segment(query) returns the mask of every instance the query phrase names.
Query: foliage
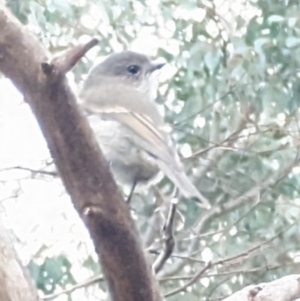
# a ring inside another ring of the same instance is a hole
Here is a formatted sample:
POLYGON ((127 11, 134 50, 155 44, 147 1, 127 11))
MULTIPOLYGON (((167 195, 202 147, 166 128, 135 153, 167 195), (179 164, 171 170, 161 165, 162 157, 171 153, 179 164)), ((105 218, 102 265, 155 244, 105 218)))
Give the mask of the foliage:
MULTIPOLYGON (((74 80, 78 85, 96 57, 127 48, 147 50, 150 54, 163 57, 169 62, 160 91, 157 104, 165 113, 165 119, 172 127, 172 133, 190 175, 201 191, 214 205, 214 210, 207 212, 199 210, 195 204, 188 200, 179 203, 175 228, 176 250, 158 276, 164 292, 168 292, 181 286, 204 267, 204 263, 212 259, 212 267, 184 292, 168 298, 174 300, 217 300, 249 284, 274 279, 297 271, 299 267, 299 204, 299 174, 298 159, 299 133, 298 110, 300 90, 299 80, 300 30, 300 4, 295 0, 178 1, 74 0, 8 0, 8 5, 21 21, 29 27, 53 53, 90 37, 98 37, 100 41, 99 47, 74 69, 74 80)), ((160 228, 163 221, 155 210, 159 207, 163 215, 167 214, 167 206, 155 201, 154 194, 149 190, 133 201, 133 213, 146 247, 160 251, 162 245, 160 228)), ((48 293, 75 282, 71 267, 73 262, 62 255, 47 259, 41 267, 52 277, 50 291, 47 287, 49 281, 40 270, 36 275, 38 264, 31 263, 31 270, 40 289, 48 293), (59 265, 69 271, 62 276, 59 265)), ((97 264, 88 254, 84 266, 93 273, 97 264)), ((160 190, 167 194, 171 184, 165 178, 159 185, 160 190)), ((39 252, 33 260, 41 260, 39 252)), ((76 295, 70 294, 72 300, 77 300, 76 295)), ((98 290, 89 293, 96 295, 98 290)), ((60 246, 63 255, 64 246, 60 246)))

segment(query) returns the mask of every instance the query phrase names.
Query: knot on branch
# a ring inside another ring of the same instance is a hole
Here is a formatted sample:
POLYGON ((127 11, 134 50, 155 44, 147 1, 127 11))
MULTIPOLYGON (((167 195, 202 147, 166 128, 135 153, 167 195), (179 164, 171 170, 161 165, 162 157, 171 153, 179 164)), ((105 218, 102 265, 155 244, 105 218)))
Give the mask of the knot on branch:
POLYGON ((41 68, 44 74, 49 77, 50 76, 53 78, 60 78, 70 71, 83 56, 93 47, 98 44, 98 40, 94 38, 90 41, 88 43, 75 46, 71 48, 66 51, 60 53, 51 60, 51 62, 41 62, 41 68))

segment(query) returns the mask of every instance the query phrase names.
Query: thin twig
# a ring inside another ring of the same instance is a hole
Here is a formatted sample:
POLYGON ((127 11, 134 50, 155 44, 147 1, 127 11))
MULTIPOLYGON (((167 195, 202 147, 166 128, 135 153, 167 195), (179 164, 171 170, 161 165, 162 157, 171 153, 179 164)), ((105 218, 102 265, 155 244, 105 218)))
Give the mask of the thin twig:
POLYGON ((59 174, 55 171, 49 171, 37 169, 35 169, 19 166, 14 166, 16 167, 11 167, 4 170, 14 170, 12 169, 19 170, 28 171, 34 174, 40 174, 47 175, 55 177, 59 176, 57 175, 59 174))
POLYGON ((173 251, 175 244, 173 233, 173 229, 174 219, 176 211, 176 204, 171 202, 171 206, 169 211, 168 216, 163 228, 163 236, 164 246, 162 251, 153 264, 152 268, 155 274, 156 274, 160 271, 167 260, 171 255, 173 251))
MULTIPOLYGON (((222 277, 231 275, 242 274, 240 275, 248 274, 252 274, 263 271, 271 271, 289 267, 295 268, 300 267, 300 263, 291 262, 287 264, 278 265, 266 266, 249 269, 242 269, 230 271, 220 272, 218 271, 213 273, 209 273, 206 275, 203 276, 205 277, 222 277)), ((158 280, 159 282, 176 281, 189 280, 195 276, 196 275, 184 275, 182 276, 176 276, 159 278, 158 280)))
POLYGON ((75 285, 70 288, 54 294, 44 296, 42 300, 47 301, 52 300, 64 294, 68 295, 75 291, 76 290, 82 288, 87 287, 94 284, 99 282, 104 281, 104 280, 103 276, 95 276, 81 283, 75 285))
POLYGON ((196 273, 192 279, 182 286, 176 289, 165 294, 164 297, 169 297, 174 295, 185 290, 188 287, 196 282, 207 270, 211 268, 212 264, 211 262, 208 262, 205 267, 198 272, 199 273, 196 273))
MULTIPOLYGON (((210 222, 217 217, 221 216, 238 208, 248 203, 252 203, 255 196, 260 192, 268 190, 282 180, 284 176, 286 176, 295 165, 298 159, 298 154, 293 161, 275 176, 266 180, 264 183, 255 186, 251 188, 247 191, 239 196, 220 206, 215 206, 210 210, 205 213, 201 218, 197 224, 196 230, 197 236, 203 233, 210 222)), ((173 265, 170 270, 164 271, 162 276, 167 277, 175 274, 179 271, 185 266, 186 260, 181 261, 173 265)), ((199 253, 198 249, 200 238, 195 237, 191 244, 190 244, 187 256, 192 256, 199 253)))

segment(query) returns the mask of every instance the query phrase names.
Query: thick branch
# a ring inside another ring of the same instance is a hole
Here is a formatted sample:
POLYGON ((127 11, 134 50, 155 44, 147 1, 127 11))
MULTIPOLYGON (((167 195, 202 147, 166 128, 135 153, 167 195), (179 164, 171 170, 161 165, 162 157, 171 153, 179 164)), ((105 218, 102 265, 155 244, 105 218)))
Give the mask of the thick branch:
MULTIPOLYGON (((103 271, 108 283, 113 300, 147 301, 160 300, 156 285, 151 274, 151 270, 145 258, 134 223, 131 219, 129 209, 123 200, 110 173, 109 168, 102 155, 86 119, 79 112, 74 95, 66 83, 65 72, 69 70, 80 57, 79 52, 73 50, 62 57, 49 62, 43 48, 37 40, 0 4, 0 70, 13 81, 16 86, 22 93, 38 121, 60 175, 76 209, 86 224, 92 238, 101 262, 103 271), (74 55, 72 60, 69 55, 73 51, 74 55)), ((92 45, 81 48, 82 54, 92 45)))
POLYGON ((250 285, 235 293, 231 296, 222 301, 293 301, 300 297, 300 275, 289 275, 268 283, 263 283, 256 285, 250 285))
POLYGON ((23 267, 12 245, 13 245, 12 239, 10 237, 0 221, 0 300, 11 301, 36 301, 40 300, 37 292, 27 272, 23 267))

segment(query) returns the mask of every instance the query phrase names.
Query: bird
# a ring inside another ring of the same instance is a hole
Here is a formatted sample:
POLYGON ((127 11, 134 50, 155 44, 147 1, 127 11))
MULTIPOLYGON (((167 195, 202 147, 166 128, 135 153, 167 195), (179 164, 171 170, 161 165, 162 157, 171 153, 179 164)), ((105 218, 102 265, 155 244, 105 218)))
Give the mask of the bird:
POLYGON ((158 89, 156 72, 166 64, 152 60, 146 55, 131 51, 124 51, 109 55, 106 59, 92 67, 83 83, 79 96, 81 105, 86 114, 105 158, 109 163, 112 173, 117 183, 126 184, 132 187, 131 194, 137 184, 151 182, 162 171, 174 184, 185 198, 192 198, 198 200, 200 206, 207 209, 211 208, 209 201, 201 194, 187 176, 175 148, 174 143, 166 130, 166 125, 163 117, 159 112, 157 105, 155 101, 158 89))

